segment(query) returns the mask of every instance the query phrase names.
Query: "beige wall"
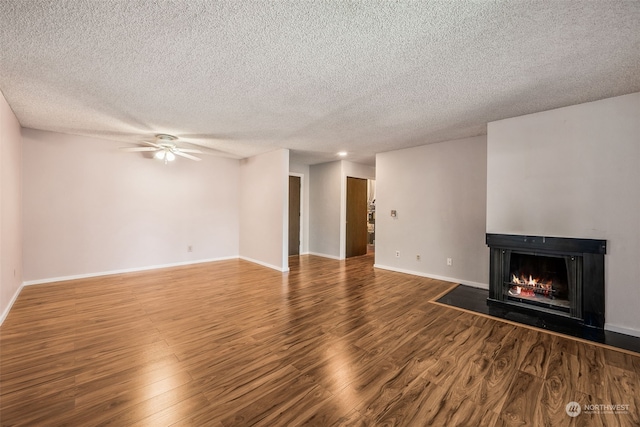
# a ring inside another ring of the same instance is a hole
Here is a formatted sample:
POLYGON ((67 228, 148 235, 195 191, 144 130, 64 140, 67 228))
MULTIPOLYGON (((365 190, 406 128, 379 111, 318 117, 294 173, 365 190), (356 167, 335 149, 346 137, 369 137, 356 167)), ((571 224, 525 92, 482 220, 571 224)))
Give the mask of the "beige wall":
POLYGON ((28 282, 48 281, 53 279, 139 269, 225 258, 238 256, 239 202, 239 161, 204 155, 201 162, 179 159, 167 165, 138 153, 118 151, 121 142, 23 129, 24 161, 24 280, 28 282))
POLYGON ((22 153, 20 129, 20 124, 2 94, 0 92, 0 324, 3 321, 20 290, 23 279, 22 230, 22 153))
POLYGON ((521 234, 600 239, 607 239, 607 253, 605 257, 606 329, 640 336, 640 285, 640 118, 640 93, 627 95, 489 123, 488 128, 487 227, 489 233, 521 234))
POLYGON ((288 271, 288 187, 289 165, 289 150, 282 149, 245 159, 240 161, 240 257, 281 271, 288 271))
POLYGON ((309 186, 310 196, 309 231, 309 253, 336 259, 340 259, 341 235, 340 225, 341 213, 341 163, 337 161, 310 166, 310 182, 309 186))
POLYGON ((378 154, 376 158, 376 238, 375 261, 377 267, 410 273, 488 289, 489 251, 485 244, 486 186, 486 136, 479 136, 378 154), (397 210, 397 218, 391 218, 391 210, 397 210), (447 258, 452 258, 452 266, 447 265, 447 258), (400 257, 396 257, 396 251, 400 251, 400 257))

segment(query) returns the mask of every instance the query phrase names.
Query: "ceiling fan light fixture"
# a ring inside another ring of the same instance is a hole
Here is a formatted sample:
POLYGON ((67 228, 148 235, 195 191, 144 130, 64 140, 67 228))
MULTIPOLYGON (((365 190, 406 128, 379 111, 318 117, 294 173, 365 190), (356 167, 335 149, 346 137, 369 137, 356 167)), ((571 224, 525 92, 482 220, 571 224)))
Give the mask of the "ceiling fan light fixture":
POLYGON ((167 134, 157 134, 156 137, 156 139, 162 142, 169 142, 174 141, 178 139, 176 136, 167 134))
POLYGON ((165 163, 172 162, 176 160, 178 156, 199 162, 201 159, 191 154, 202 154, 203 152, 197 149, 191 148, 180 149, 175 142, 178 138, 172 135, 164 134, 157 134, 155 142, 147 141, 140 141, 143 146, 133 147, 121 147, 122 150, 132 152, 152 152, 152 157, 165 163))

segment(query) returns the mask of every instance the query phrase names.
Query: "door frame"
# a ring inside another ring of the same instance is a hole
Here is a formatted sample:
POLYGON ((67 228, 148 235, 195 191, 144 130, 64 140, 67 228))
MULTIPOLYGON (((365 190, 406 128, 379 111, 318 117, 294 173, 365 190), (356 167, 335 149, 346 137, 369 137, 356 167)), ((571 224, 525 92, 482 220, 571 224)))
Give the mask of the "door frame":
POLYGON ((344 258, 346 259, 353 256, 361 256, 366 254, 368 246, 367 218, 366 214, 368 206, 369 184, 369 178, 363 178, 347 175, 345 179, 345 198, 344 196, 345 204, 345 219, 344 248, 345 246, 344 258), (353 201, 353 195, 350 199, 349 194, 349 184, 350 180, 364 181, 364 213, 361 219, 364 223, 364 238, 365 242, 364 249, 364 253, 360 253, 357 255, 349 255, 347 252, 351 241, 351 247, 352 249, 354 240, 348 238, 350 237, 348 230, 350 229, 348 221, 350 208, 354 208, 353 204, 350 204, 350 200, 353 201))
POLYGON ((350 177, 368 180, 376 180, 375 173, 371 174, 361 172, 352 170, 345 171, 343 167, 341 174, 340 201, 340 216, 339 255, 338 259, 342 260, 346 259, 346 207, 347 203, 346 198, 347 178, 350 177))
MULTIPOLYGON (((304 209, 304 174, 289 172, 287 176, 294 176, 300 178, 300 219, 299 224, 300 228, 299 233, 300 238, 299 241, 299 248, 298 252, 300 256, 303 254, 302 247, 303 249, 304 231, 305 214, 304 209)), ((287 254, 289 253, 288 242, 288 235, 287 238, 287 254)))

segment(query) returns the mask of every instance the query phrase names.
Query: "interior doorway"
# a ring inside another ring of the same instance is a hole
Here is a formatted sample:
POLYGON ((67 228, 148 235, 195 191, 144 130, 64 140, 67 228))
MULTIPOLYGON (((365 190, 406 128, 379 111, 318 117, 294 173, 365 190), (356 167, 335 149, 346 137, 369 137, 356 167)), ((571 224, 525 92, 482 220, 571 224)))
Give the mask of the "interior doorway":
POLYGON ((289 219, 288 236, 289 234, 288 242, 289 250, 288 252, 289 256, 300 254, 300 230, 301 220, 300 222, 301 214, 301 178, 298 176, 289 176, 289 219))
POLYGON ((346 206, 346 245, 345 258, 353 257, 367 254, 368 236, 368 184, 366 179, 347 177, 346 206))
POLYGON ((375 196, 375 180, 368 179, 367 208, 367 217, 368 239, 368 248, 367 252, 371 253, 375 251, 375 217, 376 219, 375 204, 376 201, 375 196))

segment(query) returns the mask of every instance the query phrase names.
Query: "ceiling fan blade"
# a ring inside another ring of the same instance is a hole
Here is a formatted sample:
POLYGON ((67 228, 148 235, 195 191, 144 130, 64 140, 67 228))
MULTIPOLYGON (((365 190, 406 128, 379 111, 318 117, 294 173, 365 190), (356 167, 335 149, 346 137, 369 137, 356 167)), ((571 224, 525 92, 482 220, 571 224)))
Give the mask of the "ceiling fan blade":
POLYGON ((193 149, 177 148, 176 151, 179 151, 183 153, 195 153, 200 154, 204 153, 202 151, 197 149, 193 149))
POLYGON ((196 161, 201 161, 201 159, 197 157, 193 156, 189 154, 184 153, 177 150, 176 150, 172 152, 176 155, 190 159, 196 161))
POLYGON ((127 152, 141 152, 156 151, 159 149, 152 147, 120 147, 120 150, 127 152))
POLYGON ((143 141, 145 140, 141 141, 140 142, 140 143, 153 147, 157 148, 158 149, 163 149, 163 147, 158 144, 148 141, 143 141))

